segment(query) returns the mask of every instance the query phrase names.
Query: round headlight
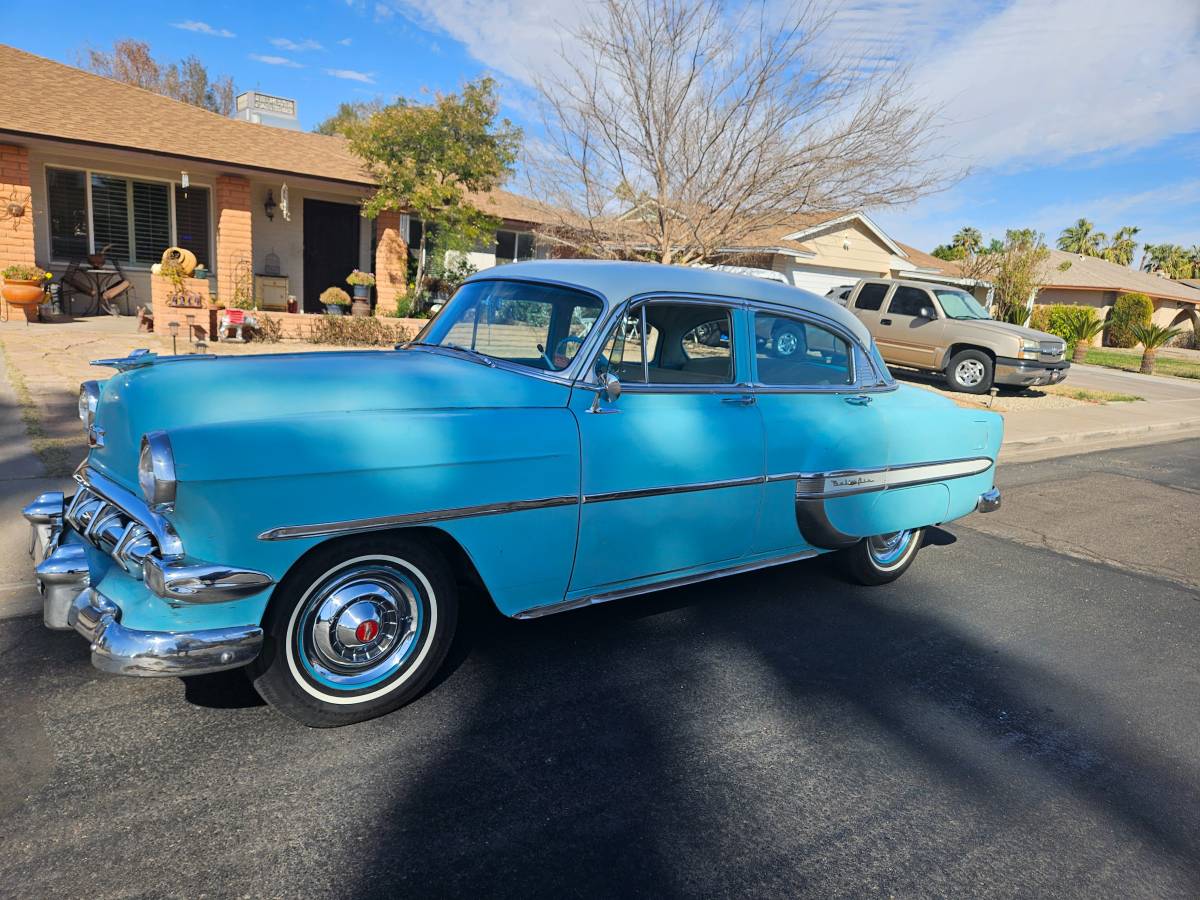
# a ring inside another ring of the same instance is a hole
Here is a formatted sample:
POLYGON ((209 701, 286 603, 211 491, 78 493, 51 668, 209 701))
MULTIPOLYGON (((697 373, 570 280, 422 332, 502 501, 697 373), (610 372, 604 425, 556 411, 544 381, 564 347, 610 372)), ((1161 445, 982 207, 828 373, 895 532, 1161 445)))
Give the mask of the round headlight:
POLYGON ((138 478, 141 489, 148 503, 152 506, 175 503, 176 483, 175 468, 172 450, 166 431, 153 431, 143 437, 140 450, 138 468, 138 478))
POLYGON ((86 432, 93 423, 100 395, 100 382, 93 380, 81 382, 78 398, 78 414, 86 432))

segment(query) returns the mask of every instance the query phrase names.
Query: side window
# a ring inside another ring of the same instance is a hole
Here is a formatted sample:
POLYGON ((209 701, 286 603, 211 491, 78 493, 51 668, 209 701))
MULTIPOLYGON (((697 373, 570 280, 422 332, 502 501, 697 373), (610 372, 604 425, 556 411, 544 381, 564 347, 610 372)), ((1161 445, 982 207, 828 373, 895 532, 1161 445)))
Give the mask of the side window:
POLYGON ((792 318, 756 312, 755 319, 757 381, 763 385, 824 387, 848 385, 853 382, 850 348, 845 340, 832 332, 817 325, 792 318))
POLYGON ((893 315, 918 316, 921 308, 926 307, 933 308, 933 303, 926 291, 918 288, 903 286, 899 286, 895 292, 889 305, 888 312, 893 315))
POLYGON ((888 284, 869 283, 862 286, 855 303, 855 308, 866 310, 879 310, 889 288, 888 284))
POLYGON ((652 358, 658 342, 658 331, 651 326, 647 326, 648 340, 643 339, 641 309, 626 312, 613 328, 601 351, 601 355, 596 362, 597 375, 611 373, 625 384, 646 384, 645 369, 645 358, 647 354, 652 358))
POLYGON ((733 332, 731 311, 723 307, 687 303, 651 302, 646 308, 647 323, 661 336, 653 346, 648 346, 649 375, 651 384, 732 384, 734 380, 733 332))

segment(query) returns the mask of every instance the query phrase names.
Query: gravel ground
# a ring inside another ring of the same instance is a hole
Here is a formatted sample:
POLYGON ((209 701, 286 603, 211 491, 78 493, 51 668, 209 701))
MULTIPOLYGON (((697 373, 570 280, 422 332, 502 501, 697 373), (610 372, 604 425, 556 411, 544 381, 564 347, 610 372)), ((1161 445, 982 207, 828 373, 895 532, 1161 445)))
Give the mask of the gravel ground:
POLYGON ((968 408, 989 408, 1000 413, 1045 409, 1065 409, 1097 405, 1090 401, 1079 400, 1058 392, 1071 390, 1069 384, 1050 387, 1028 388, 1017 393, 1003 392, 994 397, 970 395, 951 391, 941 377, 908 370, 894 369, 893 374, 905 383, 948 397, 960 406, 968 408))

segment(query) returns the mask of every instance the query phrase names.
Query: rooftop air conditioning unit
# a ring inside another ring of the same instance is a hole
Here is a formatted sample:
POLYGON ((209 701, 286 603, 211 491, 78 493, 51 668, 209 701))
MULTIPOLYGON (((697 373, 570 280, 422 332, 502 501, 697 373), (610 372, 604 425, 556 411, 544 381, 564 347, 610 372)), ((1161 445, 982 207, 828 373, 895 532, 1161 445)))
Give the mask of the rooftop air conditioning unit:
POLYGON ((248 122, 293 130, 301 130, 297 114, 297 105, 295 100, 266 94, 255 91, 246 91, 236 97, 233 118, 248 122))

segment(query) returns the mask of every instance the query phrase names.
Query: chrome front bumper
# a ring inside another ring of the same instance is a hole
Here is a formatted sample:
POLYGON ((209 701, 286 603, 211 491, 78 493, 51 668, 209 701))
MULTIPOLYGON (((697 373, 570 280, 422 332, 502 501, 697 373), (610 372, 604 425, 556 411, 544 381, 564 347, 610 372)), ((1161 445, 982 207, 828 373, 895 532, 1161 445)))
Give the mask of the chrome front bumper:
POLYGON ((1056 384, 1064 381, 1069 372, 1070 362, 1047 363, 1042 362, 1000 358, 995 365, 994 376, 994 383, 1008 386, 1025 387, 1056 384))
MULTIPOLYGON (((40 495, 22 511, 31 526, 30 553, 37 564, 35 569, 43 599, 43 623, 51 629, 77 631, 90 642, 93 666, 105 672, 141 676, 180 676, 210 673, 246 665, 260 653, 264 631, 257 625, 177 632, 143 631, 122 626, 120 608, 90 585, 89 552, 77 533, 63 522, 67 503, 62 492, 52 492, 40 495)), ((265 588, 271 583, 248 577, 257 575, 223 567, 181 565, 169 568, 165 582, 174 586, 179 596, 211 601, 234 599, 265 588)))
POLYGON ((259 654, 263 641, 263 629, 258 626, 243 626, 186 632, 152 632, 125 628, 120 622, 120 609, 94 588, 84 588, 72 604, 68 616, 69 625, 90 642, 93 666, 105 672, 138 676, 182 676, 212 673, 249 664, 259 654))

